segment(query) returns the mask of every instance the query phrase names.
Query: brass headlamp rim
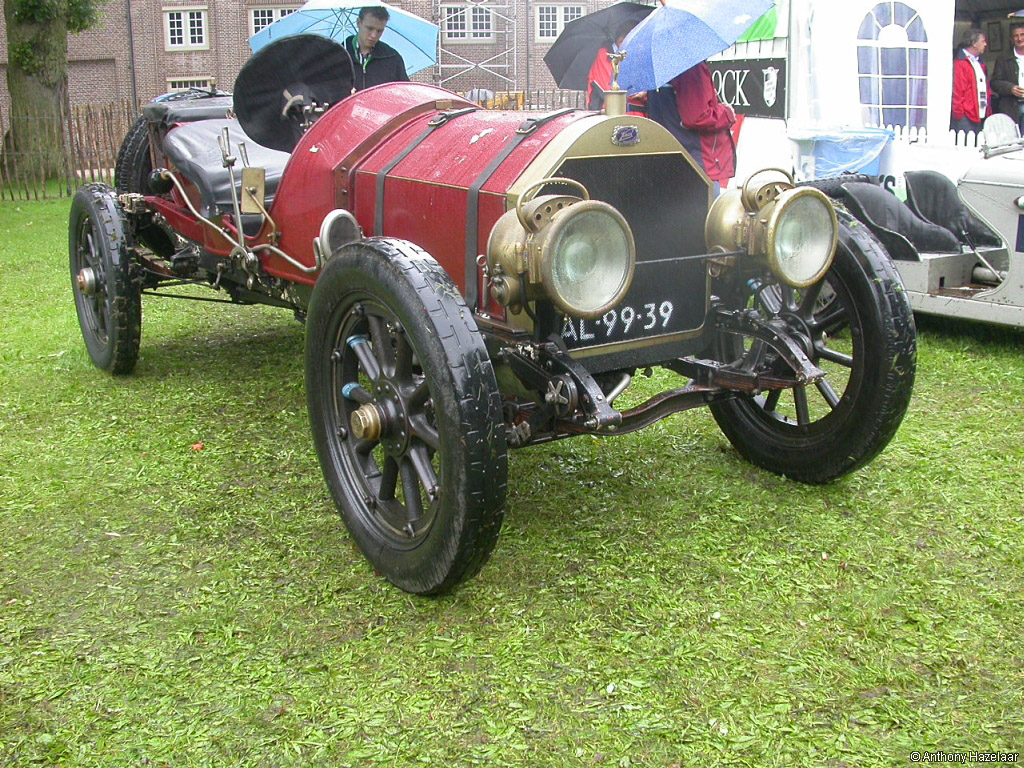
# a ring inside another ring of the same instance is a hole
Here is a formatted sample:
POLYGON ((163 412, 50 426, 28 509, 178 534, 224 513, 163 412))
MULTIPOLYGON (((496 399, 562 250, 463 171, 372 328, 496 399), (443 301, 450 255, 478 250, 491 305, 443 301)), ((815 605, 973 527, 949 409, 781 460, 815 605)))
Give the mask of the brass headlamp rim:
POLYGON ((791 188, 783 191, 764 207, 763 211, 767 210, 768 216, 760 219, 764 222, 764 255, 768 260, 772 272, 784 282, 794 288, 805 288, 821 280, 831 266, 838 244, 838 218, 833 205, 822 191, 813 187, 806 186, 791 188), (787 276, 777 258, 776 240, 780 221, 786 210, 801 198, 812 197, 821 202, 829 217, 831 229, 831 235, 828 254, 822 265, 810 278, 803 280, 795 280, 787 276))
POLYGON ((499 304, 515 309, 530 300, 547 299, 564 314, 589 319, 598 318, 620 302, 632 284, 636 266, 636 250, 634 237, 626 219, 616 208, 602 201, 583 200, 571 195, 549 195, 523 202, 524 193, 514 208, 507 211, 493 227, 487 249, 487 261, 491 284, 491 294, 499 304), (624 234, 628 251, 623 279, 614 295, 596 309, 582 310, 566 301, 556 290, 553 274, 553 254, 551 249, 568 223, 589 211, 598 211, 611 218, 624 234), (530 226, 524 225, 524 218, 530 226))
POLYGON ((617 209, 606 202, 594 200, 585 200, 577 202, 557 213, 551 220, 532 240, 531 247, 538 256, 540 281, 546 296, 562 312, 571 316, 586 319, 596 319, 618 305, 629 291, 636 272, 636 250, 634 237, 626 219, 617 209), (555 260, 549 252, 552 243, 557 243, 559 237, 567 225, 577 217, 591 211, 598 211, 612 218, 624 234, 628 252, 626 266, 623 277, 615 292, 606 301, 596 308, 585 310, 568 303, 556 289, 553 270, 555 260))

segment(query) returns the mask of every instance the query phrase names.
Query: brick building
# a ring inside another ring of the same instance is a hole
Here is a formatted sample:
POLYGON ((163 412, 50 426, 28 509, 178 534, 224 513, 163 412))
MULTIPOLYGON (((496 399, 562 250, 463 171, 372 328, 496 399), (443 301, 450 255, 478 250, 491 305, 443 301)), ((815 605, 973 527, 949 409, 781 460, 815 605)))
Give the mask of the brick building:
MULTIPOLYGON (((145 101, 164 92, 213 83, 229 91, 239 70, 250 54, 247 39, 259 29, 302 4, 276 0, 110 0, 103 6, 99 24, 89 31, 68 37, 69 91, 72 104, 95 104, 127 99, 145 101)), ((464 91, 479 88, 495 91, 552 89, 555 85, 542 58, 567 21, 611 4, 611 0, 480 0, 465 2, 438 0, 398 0, 392 3, 437 23, 441 27, 439 64, 414 76, 417 81, 436 83, 451 90, 464 91)), ((0 118, 8 116, 7 69, 7 39, 3 18, 0 14, 0 118)))

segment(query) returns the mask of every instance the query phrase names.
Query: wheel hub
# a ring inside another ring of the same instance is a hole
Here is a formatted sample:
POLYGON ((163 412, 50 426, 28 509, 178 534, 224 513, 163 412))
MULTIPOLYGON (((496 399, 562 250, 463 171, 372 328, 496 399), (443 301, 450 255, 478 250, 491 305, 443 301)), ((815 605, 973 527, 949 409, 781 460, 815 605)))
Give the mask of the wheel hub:
POLYGON ((401 456, 407 449, 411 431, 408 421, 407 408, 398 386, 388 380, 381 380, 373 384, 371 388, 372 402, 365 403, 350 414, 349 423, 352 434, 357 438, 380 442, 385 451, 394 456, 401 456))
POLYGON ((80 293, 86 296, 92 296, 96 293, 98 281, 96 273, 94 269, 90 267, 85 267, 80 270, 76 276, 76 286, 80 293))
POLYGON ((371 403, 363 405, 351 414, 350 421, 350 426, 352 433, 357 439, 375 441, 379 439, 383 428, 383 416, 380 409, 375 405, 371 403))
POLYGON ((817 353, 814 344, 812 333, 806 321, 796 313, 790 312, 780 312, 778 317, 784 321, 787 327, 790 337, 798 343, 807 357, 812 361, 816 359, 817 353))

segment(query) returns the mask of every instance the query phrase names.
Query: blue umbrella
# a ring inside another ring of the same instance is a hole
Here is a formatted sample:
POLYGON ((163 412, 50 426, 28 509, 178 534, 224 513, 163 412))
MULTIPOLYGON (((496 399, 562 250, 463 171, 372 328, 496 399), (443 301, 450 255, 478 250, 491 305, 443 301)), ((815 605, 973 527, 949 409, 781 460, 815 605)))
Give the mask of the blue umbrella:
MULTIPOLYGON (((254 53, 273 41, 296 34, 318 34, 343 44, 347 37, 357 32, 357 20, 360 9, 368 4, 367 0, 309 0, 300 8, 265 27, 248 40, 254 53)), ((385 7, 391 16, 381 40, 398 51, 404 61, 407 73, 412 74, 435 64, 437 60, 438 26, 398 7, 374 0, 371 5, 385 7)))
POLYGON ((702 61, 732 45, 759 17, 774 7, 774 0, 667 0, 663 6, 658 8, 628 34, 622 45, 627 54, 621 65, 618 82, 623 89, 631 93, 656 89, 702 61))

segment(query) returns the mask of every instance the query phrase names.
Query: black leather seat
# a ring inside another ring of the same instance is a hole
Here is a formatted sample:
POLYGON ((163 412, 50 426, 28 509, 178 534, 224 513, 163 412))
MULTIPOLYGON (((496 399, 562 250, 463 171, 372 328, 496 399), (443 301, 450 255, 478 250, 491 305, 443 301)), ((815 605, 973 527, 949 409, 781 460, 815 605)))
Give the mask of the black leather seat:
POLYGON ((959 253, 961 249, 959 240, 947 229, 922 219, 893 194, 874 184, 859 182, 842 184, 845 203, 856 218, 866 224, 887 249, 894 259, 919 260, 919 252, 938 253, 959 253))
POLYGON ((961 243, 972 246, 998 246, 1002 245, 1000 236, 975 216, 962 201, 954 184, 947 176, 935 171, 907 171, 905 175, 908 205, 915 214, 925 220, 950 230, 961 243))
MULTIPOLYGON (((290 154, 262 146, 246 135, 236 120, 224 119, 212 119, 182 124, 169 131, 163 141, 164 152, 176 168, 196 185, 200 192, 201 202, 200 212, 207 217, 233 211, 230 175, 222 163, 219 139, 224 128, 228 129, 230 152, 238 158, 238 143, 245 143, 250 165, 264 168, 266 172, 266 207, 271 204, 290 154)), ((241 195, 241 163, 237 162, 234 168, 236 191, 241 195)))
POLYGON ((233 107, 233 97, 229 95, 204 98, 180 99, 152 102, 143 106, 142 113, 148 122, 162 124, 169 127, 177 123, 193 122, 203 120, 225 118, 233 107))

